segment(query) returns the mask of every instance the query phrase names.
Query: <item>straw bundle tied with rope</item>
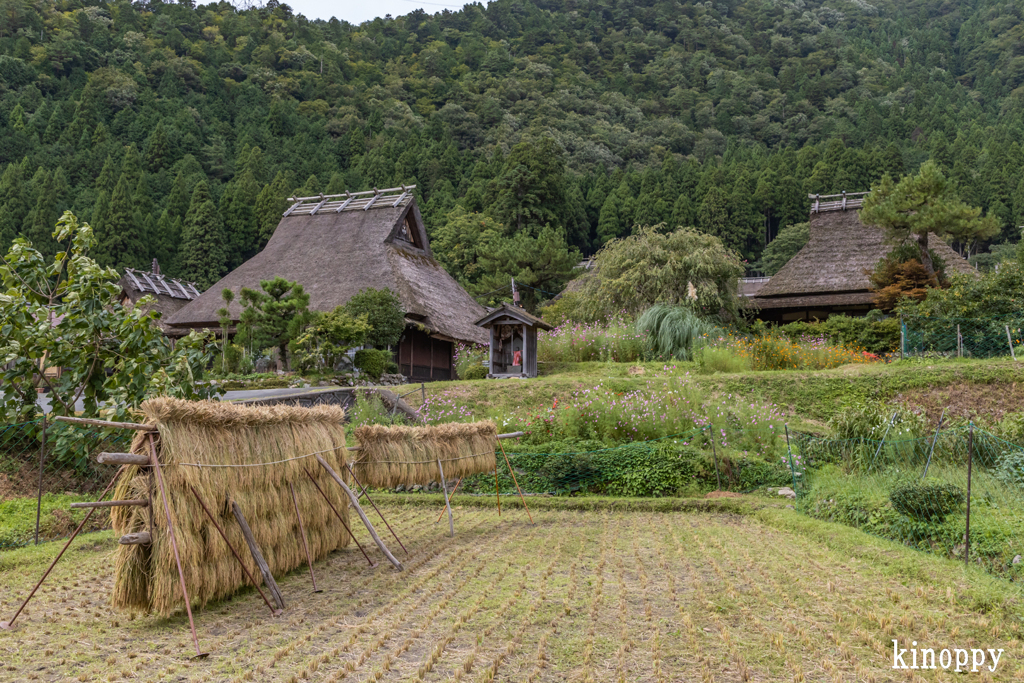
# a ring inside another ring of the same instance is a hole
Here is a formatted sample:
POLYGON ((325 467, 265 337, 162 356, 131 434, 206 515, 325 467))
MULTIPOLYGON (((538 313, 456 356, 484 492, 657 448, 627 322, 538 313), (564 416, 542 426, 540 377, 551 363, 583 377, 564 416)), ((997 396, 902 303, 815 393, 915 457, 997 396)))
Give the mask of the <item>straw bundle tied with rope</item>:
POLYGON ((354 433, 360 444, 359 456, 353 467, 357 479, 364 486, 390 488, 402 485, 409 486, 441 481, 437 459, 442 462, 445 478, 449 481, 475 474, 495 471, 496 462, 497 428, 491 420, 468 424, 452 423, 433 426, 416 427, 368 425, 357 428, 354 433))
MULTIPOLYGON (((347 523, 348 499, 317 463, 317 453, 340 474, 345 471, 344 411, 336 407, 244 406, 215 402, 195 402, 160 397, 141 404, 146 422, 157 426, 156 449, 163 476, 189 595, 195 606, 226 597, 248 583, 240 567, 193 493, 194 487, 254 576, 260 577, 229 503, 238 503, 273 574, 279 575, 305 564, 306 560, 289 484, 293 485, 314 561, 349 543, 350 538, 307 475, 309 471, 347 523)), ((113 507, 112 519, 115 532, 124 534, 152 529, 152 545, 121 545, 117 551, 112 604, 118 609, 167 615, 185 607, 158 485, 151 483, 148 469, 130 466, 120 475, 114 495, 120 499, 152 498, 152 507, 113 507)), ((139 432, 132 445, 132 452, 149 455, 149 435, 139 432)))

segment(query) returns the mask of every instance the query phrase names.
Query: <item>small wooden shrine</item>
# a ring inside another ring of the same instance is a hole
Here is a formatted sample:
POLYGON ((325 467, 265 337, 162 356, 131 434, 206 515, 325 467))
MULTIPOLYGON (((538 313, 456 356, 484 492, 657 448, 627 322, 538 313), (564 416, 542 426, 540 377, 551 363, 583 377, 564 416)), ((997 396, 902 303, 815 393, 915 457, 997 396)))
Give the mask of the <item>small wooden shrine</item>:
POLYGON ((552 326, 518 306, 510 304, 503 304, 474 323, 489 330, 490 340, 490 371, 487 378, 537 378, 537 330, 552 330, 552 326))

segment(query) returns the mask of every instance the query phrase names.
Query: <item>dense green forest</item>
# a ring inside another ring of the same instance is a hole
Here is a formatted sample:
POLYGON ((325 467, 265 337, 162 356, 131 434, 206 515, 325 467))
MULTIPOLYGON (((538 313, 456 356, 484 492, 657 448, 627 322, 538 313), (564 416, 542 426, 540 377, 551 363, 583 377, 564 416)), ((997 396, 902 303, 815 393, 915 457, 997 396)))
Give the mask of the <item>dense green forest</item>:
POLYGON ((979 0, 832 0, 685 2, 670 0, 498 0, 432 15, 420 11, 354 26, 341 20, 311 21, 272 0, 265 7, 239 10, 230 4, 0 0, 0 249, 20 233, 48 253, 59 249, 48 237, 60 212, 70 208, 96 230, 100 263, 146 268, 157 257, 165 272, 209 285, 262 248, 293 191, 308 194, 413 184, 438 256, 469 288, 482 293, 513 277, 543 293, 558 290, 578 257, 644 224, 693 225, 720 238, 755 267, 764 246, 785 226, 807 220, 808 193, 865 190, 884 173, 910 173, 932 157, 955 182, 962 197, 997 217, 1003 229, 994 242, 1016 241, 1024 216, 1024 149, 1024 12, 1016 4, 979 0))

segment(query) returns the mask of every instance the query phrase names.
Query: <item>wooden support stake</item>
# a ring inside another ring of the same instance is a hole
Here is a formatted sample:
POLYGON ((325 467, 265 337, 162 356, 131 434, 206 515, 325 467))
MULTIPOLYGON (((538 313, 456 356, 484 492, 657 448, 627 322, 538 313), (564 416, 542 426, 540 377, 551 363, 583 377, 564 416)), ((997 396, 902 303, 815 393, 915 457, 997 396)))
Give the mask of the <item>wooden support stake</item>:
POLYGON ((101 452, 97 458, 97 462, 101 464, 127 465, 146 466, 150 465, 150 459, 147 455, 130 453, 113 453, 101 452))
POLYGON ((325 493, 313 477, 309 470, 305 470, 306 474, 340 522, 362 553, 372 568, 378 566, 369 557, 344 520, 325 493))
POLYGON ((279 609, 286 609, 283 597, 266 561, 259 548, 243 513, 235 500, 231 502, 232 511, 240 527, 254 560, 262 574, 267 587, 279 609))
POLYGON ((452 513, 450 503, 449 495, 447 491, 446 482, 441 461, 438 457, 437 461, 439 468, 442 487, 444 494, 450 529, 450 537, 454 537, 454 530, 452 513))
MULTIPOLYGON (((9 621, 0 621, 0 630, 10 630, 13 626, 15 621, 32 598, 60 559, 80 532, 88 522, 95 510, 91 509, 71 535, 61 550, 51 563, 38 582, 13 616, 9 621)), ((99 498, 104 497, 114 485, 121 473, 121 469, 111 480, 99 498)))
POLYGON ((317 588, 312 563, 312 558, 309 549, 307 536, 302 518, 297 503, 297 498, 295 493, 293 484, 289 481, 289 487, 301 534, 301 537, 305 553, 313 587, 313 593, 319 593, 323 591, 317 588))
POLYGON ((133 506, 138 507, 149 507, 149 501, 144 499, 135 499, 133 500, 106 501, 73 503, 68 506, 72 509, 110 508, 111 507, 129 507, 133 506))
POLYGON ((404 552, 408 555, 408 551, 397 535, 390 526, 386 519, 372 500, 366 487, 361 484, 355 475, 354 470, 351 464, 346 464, 349 470, 355 484, 360 487, 361 492, 360 495, 361 498, 364 494, 366 498, 385 524, 389 531, 402 548, 404 552))
MULTIPOLYGON (((453 497, 457 491, 463 479, 461 476, 451 494, 451 497, 453 497)), ((443 509, 435 522, 436 525, 440 521, 444 514, 445 510, 443 509)))
POLYGON ((533 524, 532 515, 530 512, 526 503, 525 498, 519 486, 512 468, 503 447, 499 442, 500 447, 507 465, 523 504, 528 514, 531 524, 533 524))
POLYGON ((165 486, 155 448, 155 443, 152 432, 149 436, 149 445, 151 456, 151 464, 154 469, 160 490, 167 521, 169 537, 171 542, 179 576, 180 583, 186 610, 188 615, 191 633, 197 654, 192 659, 205 659, 209 653, 203 653, 199 645, 190 604, 190 598, 188 594, 175 536, 173 523, 171 515, 165 486))
POLYGON ((119 539, 119 544, 124 545, 150 545, 152 542, 152 537, 150 532, 144 531, 142 532, 130 533, 123 536, 119 539))
POLYGON ((128 429, 142 431, 157 431, 156 425, 117 422, 87 418, 81 418, 66 416, 58 416, 53 419, 73 424, 83 426, 91 426, 114 429, 128 429))
POLYGON ((1015 352, 1011 335, 1007 324, 1005 327, 1011 354, 1012 360, 1016 360, 1015 356, 1015 352))
POLYGON ((499 517, 501 516, 500 497, 499 483, 498 481, 497 466, 494 472, 495 476, 496 494, 498 511, 499 517))
POLYGON ((400 571, 404 570, 402 563, 395 558, 387 548, 376 532, 367 516, 360 506, 357 498, 350 488, 345 484, 341 478, 320 455, 316 455, 316 459, 328 474, 332 478, 339 484, 348 496, 357 513, 360 517, 377 546, 389 561, 400 571))
POLYGON ((239 564, 243 572, 256 589, 274 616, 279 616, 283 612, 279 609, 275 609, 266 596, 260 588, 258 583, 235 549, 227 538, 225 533, 204 502, 194 487, 190 486, 191 490, 207 516, 210 520, 239 564))

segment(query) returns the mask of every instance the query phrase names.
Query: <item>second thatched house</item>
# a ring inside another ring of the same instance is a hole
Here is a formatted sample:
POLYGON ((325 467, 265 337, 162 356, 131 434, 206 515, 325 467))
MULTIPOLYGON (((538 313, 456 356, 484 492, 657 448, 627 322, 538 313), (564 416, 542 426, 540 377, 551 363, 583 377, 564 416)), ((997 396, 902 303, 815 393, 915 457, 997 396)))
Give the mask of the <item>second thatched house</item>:
MULTIPOLYGON (((826 320, 831 314, 863 315, 876 306, 868 274, 892 249, 882 229, 862 223, 858 215, 866 192, 827 196, 811 195, 810 240, 782 269, 757 289, 755 294, 746 298, 747 304, 758 310, 758 317, 767 321, 788 322, 799 320, 826 320)), ((942 240, 933 234, 929 238, 930 249, 945 263, 946 272, 974 272, 973 267, 942 240)))
POLYGON ((310 310, 331 311, 365 288, 390 289, 399 297, 406 312, 406 329, 397 350, 395 359, 403 375, 415 380, 445 380, 454 378, 454 351, 456 342, 487 343, 487 334, 473 323, 487 313, 433 258, 419 209, 409 187, 339 195, 298 198, 286 212, 265 248, 170 318, 168 322, 177 330, 219 327, 217 311, 223 307, 222 289, 231 289, 237 297, 228 309, 233 322, 237 322, 241 313, 238 294, 242 288, 258 289, 261 282, 278 276, 301 284, 310 296, 310 310))
POLYGON ((186 335, 189 331, 171 327, 167 321, 172 315, 191 302, 199 298, 202 293, 196 284, 167 277, 161 273, 158 262, 154 258, 152 268, 149 272, 126 268, 119 282, 121 289, 120 299, 122 304, 134 305, 145 296, 153 297, 154 301, 146 307, 147 312, 155 311, 160 313, 158 324, 166 336, 177 337, 186 335))

